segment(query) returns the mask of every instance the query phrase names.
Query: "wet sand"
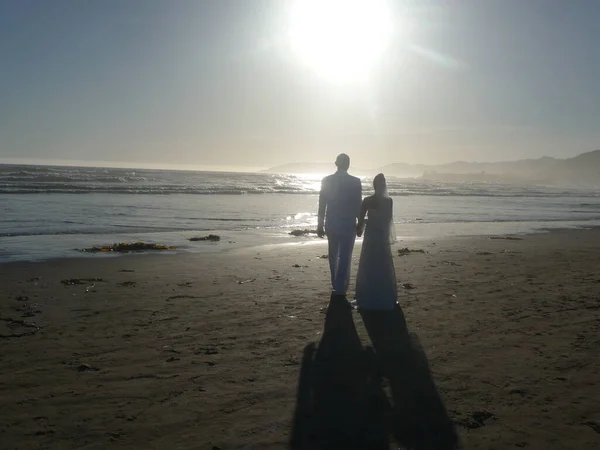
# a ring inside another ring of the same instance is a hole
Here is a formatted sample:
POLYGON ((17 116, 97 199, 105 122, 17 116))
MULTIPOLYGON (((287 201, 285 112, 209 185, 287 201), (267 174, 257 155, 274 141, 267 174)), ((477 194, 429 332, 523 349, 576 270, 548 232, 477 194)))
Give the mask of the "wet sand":
POLYGON ((600 449, 600 230, 555 231, 511 240, 480 237, 398 242, 394 247, 421 251, 395 257, 401 310, 383 316, 363 314, 349 308, 345 300, 330 298, 325 244, 310 245, 314 238, 297 238, 306 245, 247 249, 220 254, 123 256, 119 258, 77 259, 0 265, 0 447, 8 449, 50 448, 221 449, 451 448, 456 439, 464 449, 600 449))

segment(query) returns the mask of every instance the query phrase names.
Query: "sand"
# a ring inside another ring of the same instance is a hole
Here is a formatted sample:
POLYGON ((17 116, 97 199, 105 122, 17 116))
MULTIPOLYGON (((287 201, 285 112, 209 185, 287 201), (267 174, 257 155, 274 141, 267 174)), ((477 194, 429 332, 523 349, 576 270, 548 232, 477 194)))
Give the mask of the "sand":
POLYGON ((221 449, 452 448, 456 441, 464 449, 600 449, 600 230, 573 230, 523 236, 521 241, 480 237, 398 242, 393 248, 423 249, 394 258, 400 287, 400 310, 384 315, 360 314, 343 299, 330 299, 325 243, 311 244, 315 238, 297 238, 306 245, 265 247, 202 255, 150 255, 0 264, 0 449, 130 448, 135 449, 221 449), (62 280, 83 278, 82 284, 62 284, 62 280))

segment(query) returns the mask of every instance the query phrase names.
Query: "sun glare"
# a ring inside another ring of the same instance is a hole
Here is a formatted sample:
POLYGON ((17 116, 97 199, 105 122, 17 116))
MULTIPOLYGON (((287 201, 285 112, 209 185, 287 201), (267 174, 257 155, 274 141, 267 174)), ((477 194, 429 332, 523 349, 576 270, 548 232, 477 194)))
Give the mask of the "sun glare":
POLYGON ((390 42, 392 27, 391 15, 385 0, 297 0, 293 3, 290 13, 289 38, 293 52, 319 75, 332 81, 340 82, 358 80, 367 75, 377 61, 383 56, 390 42))

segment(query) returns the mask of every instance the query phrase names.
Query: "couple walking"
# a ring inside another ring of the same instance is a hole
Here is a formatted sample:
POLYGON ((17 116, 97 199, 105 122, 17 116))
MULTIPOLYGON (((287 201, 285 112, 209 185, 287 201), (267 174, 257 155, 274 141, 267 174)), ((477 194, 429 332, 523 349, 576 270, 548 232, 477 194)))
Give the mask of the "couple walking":
POLYGON ((349 285, 352 254, 356 237, 364 236, 356 279, 355 297, 359 308, 365 310, 391 310, 395 307, 397 299, 397 289, 395 271, 390 244, 395 240, 393 221, 393 200, 388 196, 386 181, 383 174, 379 174, 373 179, 374 195, 362 199, 361 179, 348 174, 351 159, 345 154, 339 154, 336 160, 337 172, 323 179, 319 199, 318 224, 317 232, 320 237, 327 236, 332 288, 335 295, 346 295, 349 285))

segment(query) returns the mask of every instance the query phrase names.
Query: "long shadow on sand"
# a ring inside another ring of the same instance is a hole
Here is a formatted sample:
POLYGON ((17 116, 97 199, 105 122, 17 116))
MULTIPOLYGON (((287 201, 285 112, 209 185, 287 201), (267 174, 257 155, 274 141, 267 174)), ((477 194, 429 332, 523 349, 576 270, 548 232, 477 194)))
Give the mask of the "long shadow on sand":
POLYGON ((363 348, 355 328, 351 310, 345 298, 332 296, 327 312, 322 338, 317 348, 312 343, 305 347, 298 387, 296 408, 290 446, 294 450, 321 449, 389 449, 390 438, 394 438, 399 445, 412 450, 448 450, 457 448, 457 436, 433 382, 426 357, 415 335, 408 332, 402 311, 399 307, 392 312, 363 312, 361 315, 374 347, 363 348))

